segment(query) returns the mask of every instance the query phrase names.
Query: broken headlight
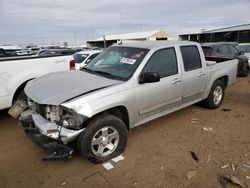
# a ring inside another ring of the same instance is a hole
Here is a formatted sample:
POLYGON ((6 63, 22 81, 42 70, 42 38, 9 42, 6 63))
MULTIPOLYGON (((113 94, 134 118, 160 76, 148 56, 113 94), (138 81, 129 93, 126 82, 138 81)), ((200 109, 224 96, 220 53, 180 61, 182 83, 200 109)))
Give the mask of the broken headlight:
POLYGON ((81 115, 76 113, 74 110, 70 109, 60 106, 55 106, 47 105, 45 108, 45 118, 50 121, 53 122, 57 123, 57 124, 62 126, 66 128, 77 129, 81 129, 83 123, 87 118, 81 115))
POLYGON ((75 112, 74 110, 65 108, 66 107, 62 107, 63 111, 62 115, 61 116, 61 120, 62 126, 76 129, 81 129, 82 127, 83 122, 86 120, 87 120, 87 118, 75 112))

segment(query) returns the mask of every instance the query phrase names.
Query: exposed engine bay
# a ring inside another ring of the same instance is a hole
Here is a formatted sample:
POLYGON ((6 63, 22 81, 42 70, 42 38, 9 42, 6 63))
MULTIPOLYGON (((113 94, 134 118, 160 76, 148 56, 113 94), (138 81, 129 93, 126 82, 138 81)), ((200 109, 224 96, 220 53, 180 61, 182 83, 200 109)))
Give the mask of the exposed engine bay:
POLYGON ((28 100, 28 104, 29 108, 38 113, 47 120, 52 123, 55 123, 60 126, 71 129, 76 130, 82 129, 83 123, 87 118, 84 117, 74 112, 73 110, 65 108, 66 107, 51 105, 41 105, 34 102, 29 99, 28 100))
POLYGON ((34 102, 28 98, 27 101, 19 101, 10 109, 9 114, 15 117, 19 117, 19 124, 25 131, 25 132, 30 138, 33 142, 45 148, 49 149, 53 149, 52 154, 45 156, 42 160, 60 160, 67 159, 71 157, 74 150, 68 144, 75 139, 81 133, 85 130, 83 123, 88 119, 78 114, 72 110, 61 106, 49 105, 42 105, 34 102))

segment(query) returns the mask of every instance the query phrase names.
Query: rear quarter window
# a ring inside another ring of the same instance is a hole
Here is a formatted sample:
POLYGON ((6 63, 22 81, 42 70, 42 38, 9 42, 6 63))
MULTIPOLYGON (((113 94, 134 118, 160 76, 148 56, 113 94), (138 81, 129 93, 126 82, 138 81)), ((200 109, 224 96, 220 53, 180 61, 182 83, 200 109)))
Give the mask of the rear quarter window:
POLYGON ((180 48, 184 65, 184 70, 186 71, 190 71, 196 69, 198 69, 202 67, 200 55, 199 51, 197 47, 198 46, 181 46, 180 48))
POLYGON ((75 63, 81 63, 90 55, 86 54, 82 54, 78 53, 80 54, 77 53, 73 55, 73 56, 75 63))

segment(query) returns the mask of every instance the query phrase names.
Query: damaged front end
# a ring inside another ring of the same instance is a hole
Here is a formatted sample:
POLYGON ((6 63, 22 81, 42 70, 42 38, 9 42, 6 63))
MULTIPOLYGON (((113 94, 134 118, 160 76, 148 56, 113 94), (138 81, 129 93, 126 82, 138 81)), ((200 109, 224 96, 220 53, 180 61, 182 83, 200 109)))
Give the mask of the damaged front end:
POLYGON ((52 155, 43 157, 46 160, 57 160, 69 158, 72 154, 73 150, 70 144, 73 141, 85 130, 84 123, 88 118, 76 113, 72 109, 68 109, 62 106, 48 105, 42 105, 34 102, 29 99, 28 98, 27 102, 21 101, 17 102, 12 108, 9 112, 15 117, 20 114, 19 119, 19 126, 23 128, 25 132, 31 139, 35 143, 44 148, 51 149, 55 151, 52 155))

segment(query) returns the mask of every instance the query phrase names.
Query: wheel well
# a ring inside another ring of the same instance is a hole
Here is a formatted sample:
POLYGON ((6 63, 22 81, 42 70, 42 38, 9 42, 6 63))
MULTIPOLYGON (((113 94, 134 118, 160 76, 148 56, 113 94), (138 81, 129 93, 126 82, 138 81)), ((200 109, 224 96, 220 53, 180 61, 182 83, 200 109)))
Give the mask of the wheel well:
POLYGON ((84 120, 83 127, 87 127, 90 121, 94 118, 98 116, 105 115, 105 114, 109 114, 113 115, 117 117, 123 121, 125 125, 128 130, 130 129, 129 121, 129 117, 127 109, 123 106, 116 106, 118 107, 114 107, 98 113, 91 117, 85 121, 84 120))
POLYGON ((123 106, 119 106, 117 107, 116 107, 106 110, 106 112, 115 116, 121 119, 125 124, 128 130, 129 128, 129 117, 127 109, 123 106))
POLYGON ((223 82, 225 86, 226 89, 228 82, 228 76, 224 76, 217 79, 218 80, 219 80, 223 82))
POLYGON ((31 80, 33 79, 30 79, 26 81, 19 86, 16 90, 14 94, 14 96, 12 100, 12 105, 14 102, 22 91, 23 91, 27 83, 31 80))

